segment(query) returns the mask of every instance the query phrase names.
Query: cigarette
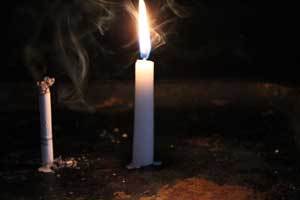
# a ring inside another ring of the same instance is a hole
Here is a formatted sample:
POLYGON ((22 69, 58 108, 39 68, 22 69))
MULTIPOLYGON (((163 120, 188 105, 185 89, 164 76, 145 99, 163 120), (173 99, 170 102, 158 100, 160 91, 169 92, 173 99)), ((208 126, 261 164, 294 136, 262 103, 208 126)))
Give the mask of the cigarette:
POLYGON ((52 128, 52 124, 51 103, 51 97, 50 88, 54 83, 55 82, 54 78, 45 77, 42 81, 38 81, 37 84, 39 91, 39 102, 40 122, 40 126, 41 148, 41 156, 42 166, 51 166, 53 163, 53 149, 52 128))

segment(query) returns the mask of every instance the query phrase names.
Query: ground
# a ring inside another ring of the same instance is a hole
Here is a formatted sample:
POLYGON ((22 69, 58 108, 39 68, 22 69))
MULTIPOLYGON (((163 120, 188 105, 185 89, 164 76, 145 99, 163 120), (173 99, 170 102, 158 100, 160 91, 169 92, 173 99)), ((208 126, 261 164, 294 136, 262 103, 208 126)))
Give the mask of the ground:
POLYGON ((133 115, 132 110, 89 113, 72 112, 65 110, 55 110, 53 114, 54 142, 55 156, 67 160, 76 161, 75 165, 57 170, 52 174, 38 173, 40 159, 38 113, 32 111, 17 113, 10 112, 1 114, 2 137, 1 142, 0 179, 1 189, 0 200, 25 200, 44 199, 59 200, 63 199, 82 200, 210 200, 275 200, 280 199, 295 200, 300 199, 300 171, 299 153, 295 147, 289 122, 281 112, 271 107, 253 108, 230 106, 221 104, 214 107, 208 108, 196 108, 192 110, 171 109, 167 110, 157 108, 155 113, 156 159, 162 161, 162 167, 149 167, 137 170, 126 170, 126 164, 130 163, 131 155, 132 123, 133 115))

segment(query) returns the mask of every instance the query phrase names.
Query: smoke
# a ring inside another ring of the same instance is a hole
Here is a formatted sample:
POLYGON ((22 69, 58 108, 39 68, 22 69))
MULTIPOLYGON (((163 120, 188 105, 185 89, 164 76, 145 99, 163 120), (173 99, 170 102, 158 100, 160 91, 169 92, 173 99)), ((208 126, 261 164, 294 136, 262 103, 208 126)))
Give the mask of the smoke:
MULTIPOLYGON (((154 50, 165 44, 166 44, 167 36, 168 34, 172 33, 170 26, 174 24, 174 23, 179 17, 182 18, 188 17, 188 13, 186 9, 182 6, 178 4, 176 0, 159 0, 157 1, 147 2, 150 19, 151 34, 152 50, 154 50), (149 5, 151 9, 149 9, 149 5)), ((128 1, 125 5, 125 9, 130 15, 135 22, 138 18, 138 14, 137 5, 138 1, 128 1)), ((124 46, 126 48, 137 43, 138 38, 136 38, 124 46)))
MULTIPOLYGON (((59 101, 66 104, 79 103, 87 105, 84 97, 88 81, 89 69, 93 64, 92 60, 99 54, 104 54, 110 52, 110 49, 106 50, 99 41, 105 34, 109 32, 110 25, 117 20, 121 24, 122 18, 118 15, 125 11, 131 16, 134 21, 137 17, 137 6, 138 0, 134 1, 114 0, 55 0, 57 1, 44 0, 36 10, 37 13, 32 20, 36 20, 34 33, 27 44, 24 49, 24 54, 25 62, 35 80, 40 80, 46 75, 55 77, 58 82, 70 84, 61 84, 58 91, 59 101)), ((146 1, 150 15, 150 18, 155 15, 155 20, 151 21, 151 31, 153 50, 165 44, 168 31, 168 25, 175 21, 177 17, 183 17, 187 16, 186 11, 174 0, 157 0, 155 1, 146 1)), ((132 40, 122 48, 127 48, 137 43, 137 40, 132 40)))

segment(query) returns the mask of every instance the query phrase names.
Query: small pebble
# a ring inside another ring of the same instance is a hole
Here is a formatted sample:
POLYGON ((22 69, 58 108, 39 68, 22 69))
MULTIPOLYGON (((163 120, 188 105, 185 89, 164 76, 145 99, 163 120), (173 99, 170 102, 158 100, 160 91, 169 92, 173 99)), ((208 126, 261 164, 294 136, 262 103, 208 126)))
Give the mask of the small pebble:
POLYGON ((73 161, 72 160, 68 160, 67 162, 66 160, 66 165, 72 165, 73 163, 73 161))
POLYGON ((28 180, 27 179, 26 176, 21 176, 21 180, 24 181, 28 180))
POLYGON ((119 132, 119 128, 114 128, 113 131, 114 132, 116 133, 119 132))
POLYGON ((105 137, 107 135, 107 131, 106 130, 102 130, 102 131, 99 135, 99 137, 105 137))

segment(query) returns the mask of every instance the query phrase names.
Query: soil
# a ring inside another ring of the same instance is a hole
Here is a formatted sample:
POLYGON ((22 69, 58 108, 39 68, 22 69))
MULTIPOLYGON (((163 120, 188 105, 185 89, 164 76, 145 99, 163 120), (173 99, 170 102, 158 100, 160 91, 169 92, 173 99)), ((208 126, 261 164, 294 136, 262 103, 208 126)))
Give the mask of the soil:
POLYGON ((198 108, 193 110, 173 109, 168 110, 156 109, 155 120, 155 131, 156 141, 155 150, 156 160, 160 160, 163 164, 159 167, 148 167, 136 170, 127 170, 126 165, 130 163, 132 134, 133 114, 131 110, 90 113, 73 112, 65 110, 53 110, 53 124, 55 157, 61 156, 62 159, 76 161, 76 166, 60 168, 53 173, 47 174, 38 172, 40 161, 38 112, 32 111, 2 113, 0 118, 2 131, 0 146, 1 153, 0 168, 0 200, 33 200, 38 199, 65 200, 69 199, 76 200, 183 200, 275 200, 280 199, 295 200, 300 199, 300 171, 299 153, 296 149, 293 138, 293 134, 289 122, 281 112, 271 107, 241 108, 232 105, 223 104, 210 108, 198 108))

